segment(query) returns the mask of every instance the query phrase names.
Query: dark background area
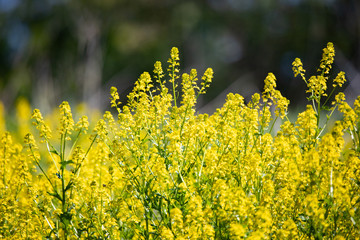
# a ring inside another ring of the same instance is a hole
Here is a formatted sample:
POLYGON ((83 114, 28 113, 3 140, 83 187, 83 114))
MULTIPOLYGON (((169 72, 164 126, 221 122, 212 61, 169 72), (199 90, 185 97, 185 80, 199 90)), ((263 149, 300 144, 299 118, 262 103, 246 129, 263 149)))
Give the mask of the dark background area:
POLYGON ((200 76, 208 66, 214 69, 214 80, 208 92, 198 103, 198 111, 211 113, 223 104, 227 93, 231 92, 240 93, 247 99, 255 92, 261 92, 264 80, 268 72, 273 72, 278 80, 278 87, 286 97, 290 99, 292 107, 303 106, 306 99, 305 91, 306 87, 300 78, 293 78, 291 62, 298 56, 303 60, 307 78, 316 73, 323 50, 329 40, 334 43, 336 51, 335 63, 333 71, 335 76, 339 70, 345 71, 348 82, 344 88, 350 103, 360 92, 360 1, 356 0, 202 0, 196 1, 148 0, 0 0, 0 99, 10 113, 18 96, 26 97, 33 106, 46 113, 66 99, 73 105, 85 101, 91 108, 108 109, 110 86, 117 86, 123 102, 142 72, 147 71, 152 73, 155 61, 160 60, 165 68, 171 47, 176 46, 180 49, 181 67, 184 72, 196 67, 200 76))

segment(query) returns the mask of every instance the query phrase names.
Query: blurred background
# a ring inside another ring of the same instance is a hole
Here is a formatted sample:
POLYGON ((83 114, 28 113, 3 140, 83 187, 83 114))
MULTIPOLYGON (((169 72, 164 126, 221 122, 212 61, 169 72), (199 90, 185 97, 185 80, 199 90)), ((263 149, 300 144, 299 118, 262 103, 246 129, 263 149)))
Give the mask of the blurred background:
POLYGON ((184 72, 196 67, 200 76, 208 66, 214 69, 214 80, 208 92, 198 103, 198 111, 211 113, 224 103, 226 95, 230 92, 239 93, 247 99, 255 92, 262 92, 263 82, 268 72, 273 72, 278 80, 278 88, 291 102, 291 107, 303 106, 306 100, 305 83, 299 78, 293 77, 291 64, 296 57, 301 57, 308 76, 315 74, 324 48, 329 40, 335 44, 336 54, 333 75, 341 70, 345 71, 348 82, 344 88, 350 103, 360 92, 360 1, 356 0, 202 0, 194 1, 178 0, 0 0, 0 99, 4 104, 7 111, 11 112, 16 101, 20 96, 28 99, 33 107, 40 108, 45 114, 65 100, 69 101, 72 105, 85 102, 92 108, 109 109, 109 88, 116 85, 124 102, 134 83, 143 71, 152 72, 155 61, 162 61, 165 70, 171 47, 176 46, 180 49, 181 67, 184 72))

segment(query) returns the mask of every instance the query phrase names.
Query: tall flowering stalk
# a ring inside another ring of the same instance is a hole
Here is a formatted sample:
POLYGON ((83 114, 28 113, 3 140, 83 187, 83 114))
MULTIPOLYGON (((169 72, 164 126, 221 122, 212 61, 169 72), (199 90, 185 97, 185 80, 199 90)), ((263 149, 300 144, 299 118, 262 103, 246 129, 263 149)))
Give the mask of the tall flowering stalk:
POLYGON ((295 77, 300 75, 307 85, 308 89, 306 92, 311 94, 309 98, 308 98, 312 103, 315 113, 316 111, 317 127, 317 131, 314 137, 318 138, 324 129, 327 123, 334 111, 337 105, 330 108, 326 105, 332 96, 335 91, 337 87, 342 87, 346 80, 344 72, 340 72, 337 77, 333 79, 332 90, 328 96, 327 91, 328 87, 327 84, 331 68, 334 61, 335 51, 333 43, 329 42, 326 48, 323 49, 322 59, 321 59, 319 68, 317 70, 320 74, 312 76, 308 79, 306 79, 305 74, 305 70, 301 61, 299 58, 296 58, 292 65, 295 77), (320 123, 321 112, 325 109, 328 113, 326 123, 321 128, 320 123), (328 97, 322 102, 322 97, 328 97))
MULTIPOLYGON (((28 147, 30 155, 41 172, 46 178, 51 187, 47 192, 52 198, 51 202, 53 207, 52 214, 55 218, 55 226, 46 218, 52 230, 49 237, 53 234, 57 237, 63 239, 69 239, 74 229, 72 225, 73 211, 73 206, 70 199, 76 180, 76 175, 80 169, 81 165, 95 140, 97 135, 93 139, 86 154, 76 161, 71 158, 75 147, 82 134, 86 134, 89 126, 88 120, 86 116, 81 117, 78 123, 75 125, 69 104, 65 100, 59 107, 60 116, 58 132, 60 142, 58 147, 52 144, 52 132, 49 126, 43 118, 41 112, 37 109, 34 110, 32 115, 33 123, 39 131, 39 136, 46 145, 47 153, 53 165, 46 170, 46 165, 43 158, 46 157, 40 154, 34 138, 32 134, 25 135, 25 145, 28 147), (74 140, 69 153, 67 151, 67 142, 74 140), (78 134, 72 139, 74 129, 78 134)), ((77 152, 80 149, 76 147, 77 152)))

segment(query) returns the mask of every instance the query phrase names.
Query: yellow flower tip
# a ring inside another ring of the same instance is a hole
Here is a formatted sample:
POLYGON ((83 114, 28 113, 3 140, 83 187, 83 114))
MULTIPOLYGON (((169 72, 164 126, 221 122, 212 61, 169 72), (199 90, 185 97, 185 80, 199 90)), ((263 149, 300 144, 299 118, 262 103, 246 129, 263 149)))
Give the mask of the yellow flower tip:
POLYGON ((180 60, 179 59, 179 52, 178 48, 174 47, 171 49, 170 57, 171 55, 171 59, 175 60, 176 61, 180 60))
POLYGON ((88 117, 84 115, 85 116, 82 116, 79 120, 76 125, 76 130, 79 131, 83 131, 86 135, 89 126, 88 117))
POLYGON ((34 109, 32 114, 31 119, 33 119, 36 121, 32 123, 32 124, 36 126, 36 127, 39 131, 40 135, 40 137, 50 139, 51 137, 51 130, 49 126, 47 125, 43 119, 43 117, 39 109, 34 109))
POLYGON ((203 78, 202 76, 202 80, 206 83, 211 83, 212 81, 213 75, 214 73, 212 68, 208 68, 205 72, 203 78))
POLYGON ((187 73, 183 73, 182 76, 183 83, 186 82, 188 82, 189 78, 190 80, 190 75, 187 73))
POLYGON ((263 93, 265 102, 268 98, 272 99, 274 97, 276 85, 276 78, 274 74, 272 73, 268 73, 268 74, 264 81, 264 91, 263 93))
POLYGON ((24 138, 24 142, 25 144, 30 146, 35 145, 35 140, 32 134, 31 133, 27 133, 29 134, 26 134, 24 138))
POLYGON ((94 129, 94 132, 98 135, 100 139, 104 140, 105 138, 108 134, 108 132, 105 121, 102 119, 100 119, 97 123, 94 129))
MULTIPOLYGON (((71 134, 72 131, 74 127, 74 123, 75 124, 73 119, 71 109, 69 103, 66 101, 64 101, 60 104, 59 109, 60 107, 60 134, 63 135, 67 134, 71 134)), ((66 136, 65 139, 68 140, 70 139, 66 136)))
POLYGON ((115 94, 116 91, 117 93, 117 88, 113 86, 110 88, 110 93, 111 95, 115 94))
POLYGON ((11 146, 13 142, 12 139, 11 135, 10 133, 6 131, 7 132, 4 132, 2 137, 1 140, 1 145, 7 146, 11 146))
POLYGON ((39 109, 34 109, 31 117, 33 119, 37 122, 35 123, 38 123, 42 121, 43 121, 43 117, 39 109))
POLYGON ((179 56, 179 52, 178 48, 174 47, 171 50, 170 54, 170 58, 168 59, 168 63, 170 63, 168 71, 171 72, 175 73, 180 72, 178 71, 180 70, 175 67, 180 65, 178 61, 180 60, 179 56))
MULTIPOLYGON (((203 94, 206 93, 206 88, 208 88, 209 87, 211 82, 212 82, 213 74, 214 73, 212 69, 213 68, 208 68, 205 72, 202 78, 201 86, 202 86, 199 92, 199 94, 203 94)), ((190 78, 195 80, 196 82, 196 74, 197 74, 196 70, 191 70, 190 74, 190 78)))
POLYGON ((116 107, 120 104, 122 103, 118 102, 118 101, 120 98, 116 87, 112 86, 110 89, 110 95, 111 95, 110 99, 111 107, 116 107))
POLYGON ((252 101, 254 105, 257 105, 259 102, 260 98, 260 94, 258 93, 254 93, 252 96, 252 101))
POLYGON ((60 109, 66 113, 70 111, 70 107, 68 102, 67 101, 63 101, 59 106, 60 109))
POLYGON ((334 60, 335 53, 335 49, 334 48, 333 43, 329 42, 327 45, 327 47, 323 49, 323 53, 321 63, 320 61, 320 66, 318 70, 320 72, 324 72, 322 73, 328 74, 331 68, 332 68, 332 64, 334 60))
POLYGON ((313 94, 316 96, 327 96, 326 92, 325 92, 327 89, 326 79, 324 76, 320 75, 316 76, 312 76, 309 80, 307 85, 308 87, 307 93, 308 92, 313 94))
POLYGON ((154 65, 154 71, 152 71, 156 74, 156 78, 162 78, 164 73, 163 72, 162 65, 160 61, 156 61, 154 65))
POLYGON ((292 64, 293 68, 292 66, 293 73, 294 71, 294 75, 296 78, 299 74, 305 81, 305 75, 304 77, 305 69, 304 70, 303 65, 300 59, 301 58, 295 58, 295 59, 292 64))
POLYGON ((338 87, 336 86, 342 87, 342 86, 346 81, 345 76, 345 72, 341 71, 342 72, 339 72, 335 79, 333 81, 333 87, 338 87))
POLYGON ((339 104, 344 101, 345 101, 345 94, 343 92, 339 92, 335 97, 335 101, 334 105, 335 103, 339 104))
POLYGON ((357 115, 355 111, 351 108, 347 102, 344 101, 340 103, 338 107, 339 111, 339 112, 343 113, 343 120, 342 120, 344 128, 346 129, 348 128, 352 130, 356 125, 356 121, 357 115))
POLYGON ((360 116, 360 96, 358 96, 354 102, 354 111, 358 114, 356 115, 360 116))

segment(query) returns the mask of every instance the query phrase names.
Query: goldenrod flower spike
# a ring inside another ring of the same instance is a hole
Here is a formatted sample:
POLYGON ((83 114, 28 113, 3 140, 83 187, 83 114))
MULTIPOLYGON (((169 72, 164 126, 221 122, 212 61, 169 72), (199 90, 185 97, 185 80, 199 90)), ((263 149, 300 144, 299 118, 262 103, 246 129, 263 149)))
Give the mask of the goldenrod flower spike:
POLYGON ((32 114, 31 118, 35 120, 33 123, 39 131, 40 137, 44 138, 45 139, 51 139, 51 131, 50 127, 46 124, 41 113, 39 109, 34 109, 33 113, 32 114))
POLYGON ((163 84, 165 83, 160 80, 164 77, 164 71, 163 73, 162 65, 160 61, 156 61, 155 65, 154 63, 154 68, 153 73, 154 71, 155 76, 154 76, 157 82, 161 84, 163 84))
POLYGON ((300 59, 299 58, 295 58, 294 62, 292 64, 293 68, 292 66, 293 73, 294 71, 294 75, 296 78, 299 74, 300 75, 302 79, 306 82, 305 73, 305 68, 304 70, 303 65, 300 59))
POLYGON ((84 115, 85 116, 82 116, 76 124, 76 131, 83 132, 81 133, 86 134, 89 126, 88 117, 84 115))
POLYGON ((180 65, 179 60, 179 52, 178 48, 174 47, 171 49, 170 56, 170 57, 168 61, 169 65, 168 69, 170 80, 169 78, 169 82, 172 84, 173 98, 174 104, 176 108, 177 104, 177 102, 176 89, 178 85, 177 85, 176 81, 179 77, 178 73, 180 72, 179 68, 177 67, 180 65))
POLYGON ((181 82, 182 88, 182 93, 183 91, 181 103, 186 109, 184 111, 188 110, 187 109, 187 108, 191 108, 195 106, 196 102, 195 92, 194 85, 196 86, 196 79, 197 81, 196 73, 197 72, 192 70, 192 74, 191 78, 190 75, 186 73, 185 72, 182 76, 182 84, 181 82))
POLYGON ((321 72, 321 75, 328 74, 329 74, 329 72, 332 67, 332 65, 334 61, 335 54, 335 50, 333 44, 334 43, 329 42, 327 45, 327 47, 323 49, 323 53, 322 57, 318 71, 321 72))
POLYGON ((38 149, 37 148, 34 137, 31 133, 29 133, 25 135, 24 140, 25 145, 26 145, 34 149, 38 149))
POLYGON ((100 119, 97 123, 94 129, 94 131, 99 137, 97 141, 103 141, 105 140, 108 133, 108 132, 105 121, 102 119, 100 119))
POLYGON ((273 73, 269 73, 265 79, 264 82, 264 90, 262 95, 263 99, 263 101, 270 105, 271 105, 271 102, 267 103, 269 99, 270 100, 273 100, 275 94, 276 84, 276 79, 273 73))
POLYGON ((345 72, 341 71, 342 72, 339 72, 335 79, 333 81, 333 86, 334 88, 338 86, 338 87, 342 87, 342 86, 346 81, 345 76, 345 72))
POLYGON ((199 90, 199 94, 205 94, 206 92, 206 90, 210 85, 212 81, 214 72, 213 72, 212 68, 208 68, 205 72, 202 78, 201 87, 200 92, 199 90))
POLYGON ((117 108, 115 109, 117 110, 119 114, 121 111, 119 107, 119 105, 122 103, 118 100, 120 99, 117 89, 117 88, 112 86, 110 89, 110 96, 111 94, 110 101, 111 107, 117 108))
POLYGON ((65 101, 61 103, 59 107, 60 109, 60 127, 59 131, 60 135, 65 137, 65 140, 69 140, 71 139, 69 136, 72 132, 74 128, 74 121, 72 115, 71 109, 68 102, 66 101, 65 101))
POLYGON ((326 79, 324 76, 320 75, 316 76, 312 76, 308 81, 308 85, 307 83, 308 89, 306 92, 312 93, 310 94, 314 95, 316 102, 320 101, 320 98, 323 96, 327 96, 326 92, 327 88, 326 79))

